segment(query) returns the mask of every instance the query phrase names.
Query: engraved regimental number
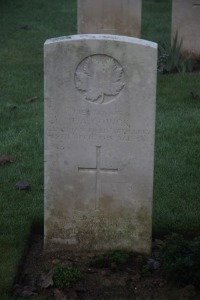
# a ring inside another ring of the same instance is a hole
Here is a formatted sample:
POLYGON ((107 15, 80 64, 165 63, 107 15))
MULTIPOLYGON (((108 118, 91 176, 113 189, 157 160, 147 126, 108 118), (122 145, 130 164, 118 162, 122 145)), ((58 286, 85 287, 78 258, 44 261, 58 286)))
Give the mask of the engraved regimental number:
POLYGON ((75 85, 79 92, 84 95, 84 98, 88 101, 100 104, 107 103, 113 100, 115 96, 117 96, 124 87, 124 72, 122 67, 117 60, 111 57, 106 55, 101 55, 99 54, 90 56, 81 61, 78 66, 75 73, 75 85))
POLYGON ((193 7, 199 7, 200 9, 200 0, 193 0, 193 7))
POLYGON ((96 165, 94 168, 82 167, 78 167, 78 171, 81 172, 86 172, 86 173, 90 172, 94 172, 95 174, 95 210, 98 210, 99 208, 99 199, 101 195, 101 173, 116 174, 118 174, 118 169, 110 168, 102 168, 101 165, 101 146, 96 146, 96 165))

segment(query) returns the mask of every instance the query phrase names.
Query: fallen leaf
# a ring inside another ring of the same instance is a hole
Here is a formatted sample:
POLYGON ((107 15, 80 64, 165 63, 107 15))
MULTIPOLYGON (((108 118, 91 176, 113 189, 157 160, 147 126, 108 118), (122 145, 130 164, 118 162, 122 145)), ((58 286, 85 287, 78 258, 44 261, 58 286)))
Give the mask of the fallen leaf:
POLYGON ((159 239, 156 239, 154 240, 155 246, 159 246, 158 247, 162 245, 163 243, 163 241, 159 239))
POLYGON ((158 284, 160 288, 164 287, 167 283, 167 282, 168 281, 164 280, 161 279, 158 284))
POLYGON ((36 291, 36 288, 31 286, 25 286, 22 292, 22 297, 26 297, 37 296, 38 295, 36 291))
POLYGON ((67 299, 66 296, 62 291, 63 290, 55 289, 54 290, 54 296, 55 300, 66 300, 67 299))
POLYGON ((26 190, 30 188, 30 184, 26 181, 20 181, 16 183, 16 188, 18 188, 20 190, 26 190))
POLYGON ((30 98, 25 100, 24 102, 27 104, 30 104, 37 100, 39 98, 36 96, 34 96, 30 98))
POLYGON ((76 289, 76 292, 79 293, 84 293, 88 290, 84 289, 86 288, 80 287, 76 289))
POLYGON ((53 259, 52 262, 52 264, 56 265, 57 264, 61 261, 58 259, 53 259))
POLYGON ((40 287, 45 289, 49 287, 54 285, 53 278, 53 270, 51 270, 46 274, 43 273, 41 276, 40 281, 40 287))
POLYGON ((199 99, 199 95, 196 93, 192 91, 190 93, 191 98, 194 99, 199 99))
POLYGON ((15 104, 14 106, 10 107, 9 111, 10 109, 10 112, 18 108, 17 107, 15 104))
POLYGON ((20 29, 24 29, 24 30, 28 29, 28 26, 29 25, 25 24, 21 26, 20 29))
POLYGON ((68 257, 68 261, 73 262, 77 262, 78 261, 77 258, 72 257, 68 257))
POLYGON ((149 267, 151 270, 155 270, 159 269, 161 264, 160 263, 159 261, 151 258, 149 259, 148 259, 147 263, 149 267))
POLYGON ((2 155, 1 157, 0 155, 0 165, 3 165, 7 163, 11 163, 14 162, 13 158, 10 156, 6 155, 2 155))
POLYGON ((93 274, 98 272, 97 271, 93 269, 89 268, 88 268, 86 272, 89 274, 93 274))
POLYGON ((15 284, 13 288, 13 295, 15 298, 18 297, 22 296, 23 287, 21 285, 17 284, 15 284))

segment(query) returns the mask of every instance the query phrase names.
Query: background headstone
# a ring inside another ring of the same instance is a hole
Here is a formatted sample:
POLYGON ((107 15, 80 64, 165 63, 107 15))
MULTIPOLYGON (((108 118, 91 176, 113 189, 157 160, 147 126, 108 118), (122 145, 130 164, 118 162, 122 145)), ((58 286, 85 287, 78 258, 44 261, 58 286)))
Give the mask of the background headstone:
POLYGON ((172 43, 177 31, 179 41, 183 40, 182 48, 182 52, 187 52, 195 54, 200 56, 200 0, 173 0, 172 9, 172 43))
POLYGON ((78 33, 81 34, 95 33, 96 34, 110 34, 130 36, 136 37, 140 37, 141 27, 141 17, 142 5, 141 0, 82 0, 78 0, 78 33))
POLYGON ((45 249, 53 249, 64 248, 77 251, 82 250, 128 249, 149 254, 151 247, 152 202, 153 180, 154 145, 154 137, 157 59, 157 44, 133 38, 97 35, 81 35, 47 40, 45 44, 45 214, 45 249))

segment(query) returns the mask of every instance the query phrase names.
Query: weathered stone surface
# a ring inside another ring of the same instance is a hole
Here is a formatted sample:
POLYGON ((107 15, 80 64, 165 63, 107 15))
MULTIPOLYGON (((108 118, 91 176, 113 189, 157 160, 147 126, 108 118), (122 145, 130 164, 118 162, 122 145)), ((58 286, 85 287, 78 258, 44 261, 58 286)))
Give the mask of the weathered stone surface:
POLYGON ((140 37, 141 29, 141 17, 142 5, 141 0, 90 0, 78 0, 78 33, 81 34, 95 33, 96 34, 110 34, 130 36, 136 37, 140 37))
POLYGON ((44 47, 45 51, 45 247, 50 250, 60 248, 78 251, 88 250, 127 249, 149 254, 151 246, 152 203, 153 178, 156 77, 157 44, 133 38, 108 35, 81 35, 47 40, 44 47))
POLYGON ((200 0, 173 0, 172 9, 172 43, 177 31, 179 40, 183 42, 182 47, 182 52, 188 52, 196 55, 200 55, 200 0))

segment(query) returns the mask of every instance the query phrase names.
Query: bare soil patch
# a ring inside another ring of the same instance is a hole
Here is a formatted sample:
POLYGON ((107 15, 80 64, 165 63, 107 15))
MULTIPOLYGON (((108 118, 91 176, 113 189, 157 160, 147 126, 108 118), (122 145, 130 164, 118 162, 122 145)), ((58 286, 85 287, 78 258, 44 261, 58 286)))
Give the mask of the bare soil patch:
POLYGON ((153 244, 154 245, 151 258, 132 253, 128 253, 128 258, 125 264, 120 265, 115 263, 109 264, 106 257, 98 268, 90 261, 94 261, 94 253, 88 253, 80 255, 65 251, 50 253, 43 252, 43 234, 32 234, 29 248, 20 265, 13 288, 13 297, 17 299, 19 297, 25 297, 42 296, 46 299, 53 299, 57 300, 72 299, 70 300, 79 299, 90 300, 105 299, 112 300, 132 299, 136 300, 161 299, 163 300, 168 299, 172 300, 176 299, 191 300, 200 299, 200 291, 196 290, 192 284, 183 288, 178 288, 172 285, 165 280, 159 258, 159 245, 163 241, 154 239, 153 244), (79 281, 72 286, 68 288, 61 289, 56 287, 53 278, 53 273, 57 264, 63 264, 67 266, 72 266, 77 268, 81 271, 82 277, 79 281))

